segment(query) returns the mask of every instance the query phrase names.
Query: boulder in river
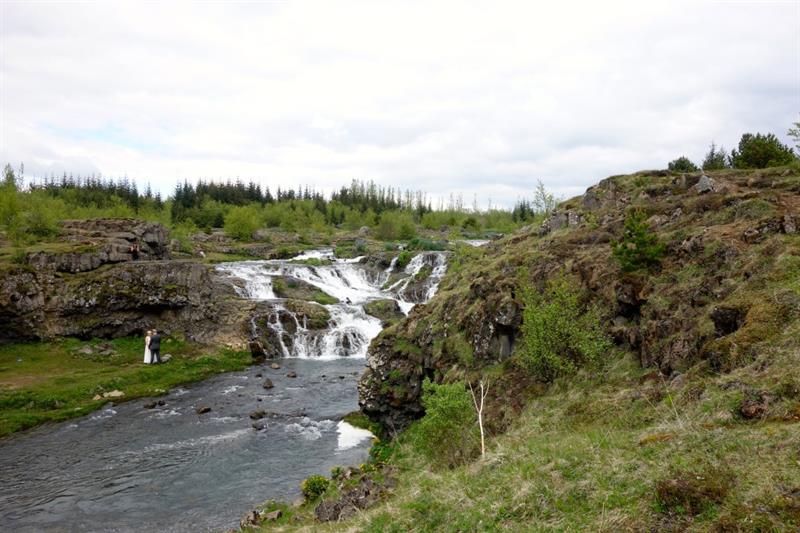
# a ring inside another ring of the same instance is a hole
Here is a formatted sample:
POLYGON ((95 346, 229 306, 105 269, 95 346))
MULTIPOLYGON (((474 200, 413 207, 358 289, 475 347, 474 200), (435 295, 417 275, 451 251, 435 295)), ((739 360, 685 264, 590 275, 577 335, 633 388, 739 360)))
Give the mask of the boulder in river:
POLYGON ((286 374, 286 377, 291 378, 297 378, 297 373, 293 371, 291 371, 286 374))
POLYGON ((266 411, 262 409, 260 409, 254 411, 250 413, 249 417, 254 420, 258 420, 262 418, 266 415, 266 411))
POLYGON ((274 385, 272 381, 268 378, 264 381, 264 382, 262 386, 265 389, 270 389, 274 387, 274 385))
POLYGON ((207 406, 201 406, 196 409, 197 414, 204 414, 209 412, 212 410, 211 407, 207 406))
POLYGON ((272 363, 270 366, 271 369, 276 370, 280 369, 281 367, 280 365, 276 363, 272 363))

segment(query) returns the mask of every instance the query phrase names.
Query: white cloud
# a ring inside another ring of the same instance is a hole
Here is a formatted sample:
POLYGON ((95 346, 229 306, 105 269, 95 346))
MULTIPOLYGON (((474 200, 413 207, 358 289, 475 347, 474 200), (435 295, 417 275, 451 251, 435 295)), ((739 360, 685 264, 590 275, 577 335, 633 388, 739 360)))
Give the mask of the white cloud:
POLYGON ((603 3, 339 2, 253 3, 3 3, 2 8, 2 105, 0 159, 16 164, 24 160, 28 173, 93 172, 134 177, 167 192, 182 178, 254 178, 269 186, 307 184, 330 189, 357 177, 445 196, 452 192, 508 204, 530 191, 537 177, 561 194, 574 194, 607 175, 646 168, 663 168, 670 159, 684 154, 698 161, 712 139, 731 148, 744 131, 772 131, 782 136, 800 109, 800 7, 795 3, 603 3))

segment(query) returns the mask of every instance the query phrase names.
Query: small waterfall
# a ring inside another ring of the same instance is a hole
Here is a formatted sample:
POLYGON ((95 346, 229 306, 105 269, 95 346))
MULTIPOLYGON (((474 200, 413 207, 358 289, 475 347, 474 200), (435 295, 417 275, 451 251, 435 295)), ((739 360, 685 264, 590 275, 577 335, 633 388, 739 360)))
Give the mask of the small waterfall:
POLYGON ((244 262, 226 263, 218 265, 217 270, 224 273, 234 280, 239 280, 243 283, 232 283, 239 297, 256 300, 268 300, 276 297, 273 291, 272 284, 272 277, 264 275, 264 262, 260 261, 242 261, 244 262))
POLYGON ((427 302, 434 294, 446 270, 446 255, 440 252, 424 252, 414 256, 404 270, 404 277, 387 288, 382 288, 396 268, 397 257, 393 258, 388 268, 381 270, 360 263, 361 259, 339 260, 334 258, 332 250, 307 251, 291 260, 249 261, 221 264, 216 267, 234 287, 238 295, 243 298, 268 302, 268 310, 257 321, 255 317, 251 320, 251 335, 255 338, 266 338, 275 356, 324 358, 351 357, 365 357, 370 342, 382 329, 380 320, 366 313, 362 305, 374 299, 394 299, 406 315, 415 304, 427 302), (273 278, 277 276, 291 277, 311 285, 338 299, 340 303, 324 305, 330 317, 326 328, 310 328, 305 316, 288 309, 276 295, 273 288, 273 278), (332 263, 318 266, 298 262, 310 259, 326 260, 332 263), (430 275, 421 279, 416 278, 426 267, 430 267, 430 275))

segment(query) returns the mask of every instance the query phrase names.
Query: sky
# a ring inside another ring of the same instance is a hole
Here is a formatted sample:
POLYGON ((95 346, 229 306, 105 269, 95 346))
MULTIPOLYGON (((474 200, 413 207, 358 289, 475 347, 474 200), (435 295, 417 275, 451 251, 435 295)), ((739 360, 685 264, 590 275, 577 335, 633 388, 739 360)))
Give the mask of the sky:
POLYGON ((426 190, 433 198, 462 194, 467 204, 511 206, 518 197, 530 196, 538 179, 559 196, 570 197, 609 175, 664 167, 681 154, 699 163, 712 140, 731 149, 744 132, 773 132, 787 143, 786 130, 800 118, 800 2, 595 2, 414 1, 392 2, 53 2, 0 0, 0 163, 24 164, 26 177, 66 173, 128 177, 168 194, 182 179, 252 179, 272 188, 308 185, 328 192, 357 178, 395 187, 426 190))

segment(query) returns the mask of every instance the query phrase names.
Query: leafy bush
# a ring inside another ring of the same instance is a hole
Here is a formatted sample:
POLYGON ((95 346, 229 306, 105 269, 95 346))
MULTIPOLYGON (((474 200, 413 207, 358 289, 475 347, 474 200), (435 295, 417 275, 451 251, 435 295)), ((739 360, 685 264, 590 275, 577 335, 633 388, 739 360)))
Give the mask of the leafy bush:
POLYGON ((693 172, 698 170, 698 167, 690 160, 686 156, 682 156, 668 163, 668 170, 678 172, 693 172))
POLYGON ((381 214, 376 231, 376 235, 378 239, 385 241, 398 240, 396 239, 407 240, 413 238, 416 234, 416 228, 411 213, 403 211, 386 211, 381 214))
POLYGON ((542 293, 528 286, 523 287, 524 308, 521 329, 521 341, 517 347, 517 357, 519 364, 540 380, 551 381, 559 376, 574 373, 579 366, 599 364, 602 356, 611 349, 611 344, 601 326, 601 315, 597 307, 582 305, 579 292, 567 278, 562 277, 550 281, 542 293))
POLYGON ((301 485, 301 489, 305 497, 309 500, 316 500, 328 489, 330 482, 328 478, 320 475, 312 475, 304 480, 301 485))
POLYGON ((407 250, 403 250, 398 256, 396 261, 395 268, 399 270, 404 269, 409 263, 413 257, 413 253, 407 250))
POLYGON ((795 156, 792 149, 780 142, 774 134, 763 135, 758 133, 754 135, 748 133, 743 135, 739 143, 738 150, 734 149, 731 154, 731 161, 734 168, 748 169, 787 165, 795 161, 795 156))
POLYGON ((702 166, 702 170, 719 170, 729 168, 729 158, 723 146, 718 149, 717 148, 714 142, 712 142, 708 151, 704 158, 702 166))
POLYGON ((479 450, 479 439, 475 413, 471 397, 462 381, 449 384, 436 384, 427 379, 423 383, 422 404, 425 410, 425 416, 413 425, 409 432, 410 438, 415 448, 435 464, 451 467, 462 464, 475 456, 479 450))
POLYGON ((248 205, 246 206, 239 206, 231 208, 224 220, 224 229, 226 234, 238 240, 250 240, 254 232, 262 226, 262 214, 260 208, 255 205, 248 205))
POLYGON ((638 209, 630 212, 625 221, 621 240, 612 242, 612 253, 619 262, 623 271, 633 271, 658 264, 663 256, 665 247, 659 243, 656 235, 650 231, 646 221, 646 214, 638 209))

